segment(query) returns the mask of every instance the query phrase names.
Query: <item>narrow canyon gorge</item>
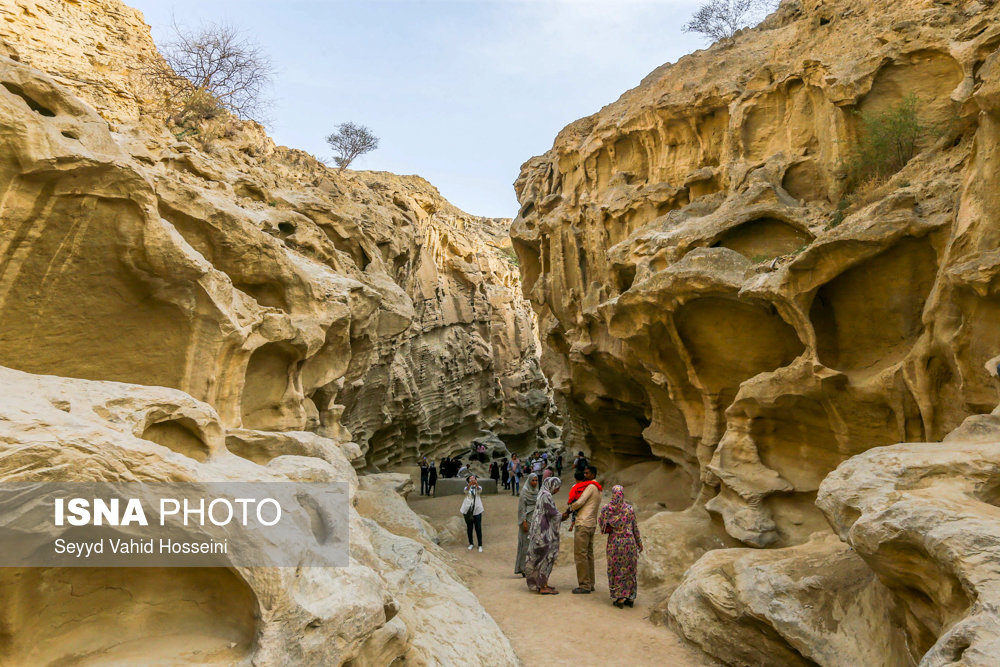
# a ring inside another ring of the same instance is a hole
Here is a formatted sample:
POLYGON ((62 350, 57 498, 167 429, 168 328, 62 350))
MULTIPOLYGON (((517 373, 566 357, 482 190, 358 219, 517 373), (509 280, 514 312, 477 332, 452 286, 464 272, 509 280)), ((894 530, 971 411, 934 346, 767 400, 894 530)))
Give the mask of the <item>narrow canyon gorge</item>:
POLYGON ((514 220, 467 215, 421 177, 331 168, 303 151, 275 145, 261 125, 228 117, 190 131, 171 124, 146 73, 163 62, 141 14, 117 0, 4 0, 0 16, 0 482, 344 482, 350 490, 350 564, 342 568, 0 568, 0 664, 541 665, 484 607, 467 565, 448 549, 458 519, 414 512, 410 474, 420 457, 465 456, 477 442, 494 458, 538 450, 587 453, 606 485, 625 484, 644 533, 638 585, 649 618, 632 621, 727 666, 996 667, 1000 660, 1000 16, 995 0, 786 0, 759 25, 657 69, 613 103, 561 130, 549 152, 526 161, 514 185, 521 207, 514 220), (867 119, 892 111, 913 98, 922 128, 910 160, 881 180, 853 184, 849 165, 867 119))

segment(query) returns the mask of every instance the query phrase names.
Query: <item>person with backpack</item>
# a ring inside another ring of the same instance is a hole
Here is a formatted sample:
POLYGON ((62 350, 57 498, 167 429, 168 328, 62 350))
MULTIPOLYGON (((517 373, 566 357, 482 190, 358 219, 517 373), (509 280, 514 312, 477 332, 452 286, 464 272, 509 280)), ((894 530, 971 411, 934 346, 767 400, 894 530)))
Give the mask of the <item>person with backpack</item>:
POLYGON ((505 456, 500 463, 500 468, 501 472, 503 489, 508 490, 509 488, 509 481, 510 477, 509 462, 505 456))
POLYGON ((473 530, 478 542, 478 551, 483 552, 482 527, 482 515, 484 511, 481 495, 483 490, 475 475, 469 475, 466 479, 467 483, 464 489, 465 495, 460 511, 466 521, 468 542, 468 550, 472 550, 474 546, 473 541, 473 530))
POLYGON ((574 467, 574 471, 584 472, 588 466, 589 462, 585 455, 583 451, 579 451, 577 457, 575 458, 573 463, 574 467))
POLYGON ((521 462, 516 454, 514 454, 509 464, 510 472, 510 480, 511 496, 517 496, 520 491, 520 479, 522 472, 521 462))

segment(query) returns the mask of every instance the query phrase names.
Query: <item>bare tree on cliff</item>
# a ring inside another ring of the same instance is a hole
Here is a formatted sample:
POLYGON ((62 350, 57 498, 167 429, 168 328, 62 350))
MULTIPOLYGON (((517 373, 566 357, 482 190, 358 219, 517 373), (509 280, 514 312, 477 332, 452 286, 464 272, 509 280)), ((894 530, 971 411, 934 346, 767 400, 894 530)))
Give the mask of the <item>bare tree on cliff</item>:
POLYGON ((683 26, 683 31, 699 33, 712 41, 731 38, 738 30, 759 23, 769 12, 774 10, 778 4, 777 0, 706 0, 692 16, 689 22, 683 26))
POLYGON ((361 155, 372 151, 378 148, 379 140, 366 126, 356 124, 351 121, 338 125, 337 132, 328 136, 326 140, 337 153, 334 159, 341 172, 348 167, 354 159, 361 155))
POLYGON ((209 117, 224 109, 243 119, 263 122, 272 102, 265 94, 270 87, 274 71, 270 59, 260 46, 232 25, 211 23, 195 31, 173 24, 173 40, 163 45, 162 51, 167 67, 156 66, 149 73, 154 81, 184 114, 209 117))

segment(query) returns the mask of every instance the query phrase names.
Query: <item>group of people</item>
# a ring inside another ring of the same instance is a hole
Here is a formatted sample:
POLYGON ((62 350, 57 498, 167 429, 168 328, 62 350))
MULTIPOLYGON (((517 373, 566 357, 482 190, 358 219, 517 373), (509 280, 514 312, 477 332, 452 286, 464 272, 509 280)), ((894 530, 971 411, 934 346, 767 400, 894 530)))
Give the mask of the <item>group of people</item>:
MULTIPOLYGON (((433 460, 428 460, 427 457, 422 457, 419 462, 420 474, 420 495, 432 495, 435 489, 438 476, 438 470, 433 460)), ((444 473, 445 465, 445 460, 442 460, 441 467, 442 474, 444 473)))
POLYGON ((532 474, 538 475, 540 479, 562 475, 563 459, 561 452, 554 457, 550 457, 548 453, 535 451, 526 460, 521 460, 515 453, 509 461, 506 457, 498 463, 491 464, 490 476, 501 484, 503 489, 511 491, 511 495, 518 495, 521 491, 521 481, 525 475, 532 474))
MULTIPOLYGON (((514 570, 525 578, 529 589, 543 595, 555 595, 560 592, 548 583, 560 547, 562 523, 570 521, 568 530, 574 533, 574 555, 578 586, 571 591, 575 594, 591 594, 595 589, 594 537, 598 529, 607 536, 607 565, 610 597, 617 608, 632 607, 636 596, 638 555, 643 549, 634 509, 625 499, 623 486, 612 486, 610 501, 602 507, 602 486, 596 480, 598 469, 580 452, 573 462, 575 483, 570 489, 566 508, 560 512, 556 498, 563 484, 560 476, 547 462, 547 457, 532 455, 524 464, 514 455, 508 465, 497 465, 497 475, 506 470, 503 486, 514 489, 522 474, 526 474, 518 505, 518 544, 514 570), (534 466, 540 460, 544 465, 534 466)), ((461 511, 467 521, 468 550, 474 549, 473 532, 482 552, 482 489, 475 476, 469 475, 461 511)), ((556 462, 561 470, 561 455, 556 462)))
POLYGON ((461 458, 455 458, 443 457, 440 464, 442 478, 451 478, 464 476, 468 474, 468 467, 462 462, 461 458))

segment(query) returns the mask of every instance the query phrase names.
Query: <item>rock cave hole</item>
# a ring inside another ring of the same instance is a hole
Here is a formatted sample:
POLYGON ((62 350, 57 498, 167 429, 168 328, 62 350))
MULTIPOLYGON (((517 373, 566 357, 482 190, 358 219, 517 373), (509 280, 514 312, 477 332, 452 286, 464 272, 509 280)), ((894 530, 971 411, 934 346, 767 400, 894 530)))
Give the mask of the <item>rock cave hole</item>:
POLYGON ((28 95, 20 85, 8 82, 0 82, 6 90, 23 100, 31 110, 45 117, 56 117, 55 113, 38 102, 28 95))
POLYGON ((829 368, 847 372, 860 371, 875 372, 902 360, 923 330, 922 315, 925 302, 933 284, 937 269, 937 257, 929 239, 908 238, 875 256, 847 270, 818 289, 810 309, 810 318, 816 335, 818 360, 829 368))
POLYGON ((784 221, 768 217, 762 217, 741 224, 726 231, 713 243, 711 247, 724 247, 734 250, 752 261, 764 261, 795 252, 813 240, 812 235, 784 221))
POLYGON ((243 428, 266 431, 281 430, 284 413, 283 405, 297 367, 299 356, 293 347, 285 341, 268 343, 256 349, 251 356, 247 368, 241 403, 243 428))
POLYGON ((200 430, 195 422, 187 417, 173 420, 162 421, 149 425, 142 434, 142 439, 156 443, 178 453, 201 462, 205 461, 209 456, 210 450, 199 434, 200 430))
POLYGON ((760 373, 774 370, 789 364, 804 350, 804 346, 791 326, 771 308, 722 297, 701 297, 685 303, 675 313, 675 325, 700 379, 709 391, 716 393, 734 393, 741 382, 760 373))

